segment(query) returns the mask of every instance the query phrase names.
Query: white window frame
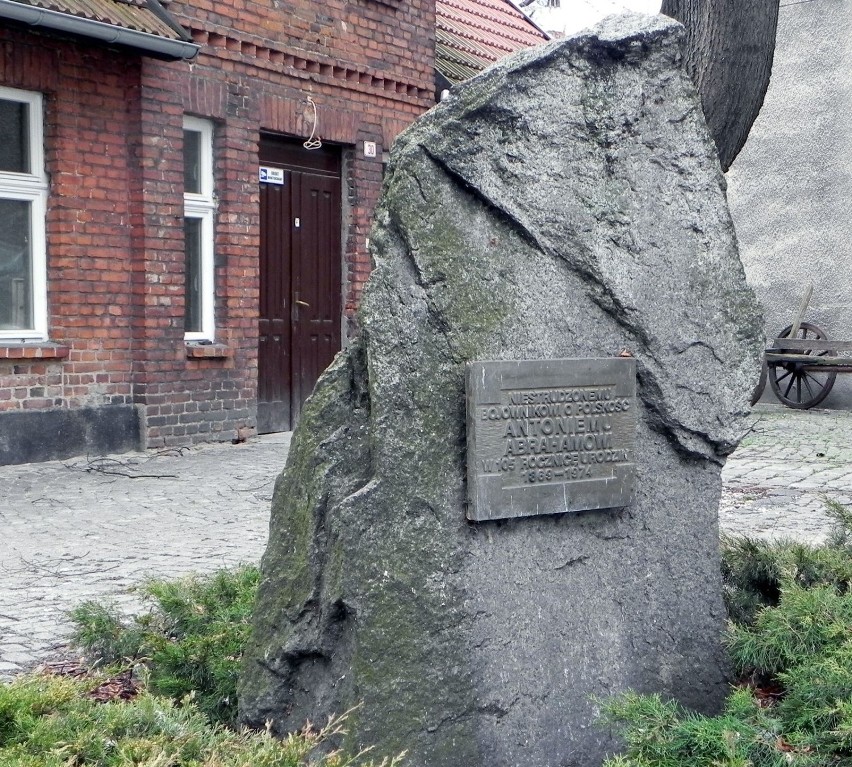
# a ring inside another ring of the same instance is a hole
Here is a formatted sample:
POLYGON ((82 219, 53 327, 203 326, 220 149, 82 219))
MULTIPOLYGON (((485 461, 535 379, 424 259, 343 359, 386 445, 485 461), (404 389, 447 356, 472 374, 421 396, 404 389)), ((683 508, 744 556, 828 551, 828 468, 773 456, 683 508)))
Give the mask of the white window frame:
POLYGON ((33 328, 0 330, 0 342, 35 342, 48 340, 47 301, 47 270, 45 222, 48 190, 48 182, 44 160, 43 99, 40 93, 18 90, 0 86, 0 100, 22 103, 28 106, 29 173, 20 173, 0 171, 0 198, 30 202, 30 257, 33 328))
POLYGON ((185 332, 184 339, 188 342, 207 341, 212 343, 215 339, 215 263, 214 242, 215 238, 214 223, 216 208, 213 168, 213 125, 211 121, 185 115, 183 125, 184 130, 201 133, 199 178, 201 191, 197 193, 184 192, 184 217, 201 220, 201 262, 200 267, 201 331, 185 332))

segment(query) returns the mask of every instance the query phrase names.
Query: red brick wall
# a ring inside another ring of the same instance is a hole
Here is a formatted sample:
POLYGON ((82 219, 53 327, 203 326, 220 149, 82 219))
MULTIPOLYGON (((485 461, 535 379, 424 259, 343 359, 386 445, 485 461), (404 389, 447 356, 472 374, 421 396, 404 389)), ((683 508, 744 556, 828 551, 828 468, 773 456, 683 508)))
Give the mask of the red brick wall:
MULTIPOLYGON (((307 66, 296 62, 296 70, 330 77, 339 75, 332 69, 349 69, 348 74, 339 73, 349 82, 364 82, 368 76, 379 79, 387 78, 415 89, 431 88, 435 37, 435 0, 329 0, 319 3, 308 0, 265 0, 261 2, 250 0, 201 0, 190 2, 172 0, 168 6, 169 12, 175 14, 184 26, 202 34, 215 36, 215 40, 207 40, 213 48, 225 48, 225 58, 245 56, 263 61, 267 56, 275 63, 279 55, 301 57, 309 62, 307 66)), ((282 60, 283 66, 295 66, 291 62, 282 60)))
POLYGON ((382 148, 388 149, 396 135, 432 104, 434 88, 435 0, 392 1, 362 0, 319 3, 302 0, 295 2, 205 2, 188 4, 172 0, 168 8, 203 46, 184 95, 187 112, 225 119, 215 87, 226 76, 231 83, 240 83, 259 106, 259 129, 306 138, 311 130, 313 112, 306 98, 310 96, 317 105, 319 135, 326 141, 352 146, 349 184, 351 225, 346 242, 345 265, 348 278, 345 306, 351 317, 370 269, 366 246, 372 213, 380 190, 382 148), (361 141, 378 143, 377 159, 364 158, 361 141))
MULTIPOLYGON (((182 305, 183 249, 179 217, 144 215, 144 226, 153 230, 145 246, 149 267, 163 270, 161 282, 145 284, 144 346, 137 353, 135 392, 147 415, 148 446, 171 445, 255 427, 259 262, 258 143, 261 131, 308 138, 314 118, 308 95, 317 106, 319 137, 343 146, 348 196, 344 260, 346 313, 351 318, 371 267, 367 248, 370 220, 381 187, 381 156, 397 133, 431 105, 434 55, 434 2, 418 2, 387 5, 366 0, 360 3, 288 3, 286 12, 270 3, 170 3, 169 7, 203 47, 194 64, 144 61, 141 92, 143 133, 150 134, 158 124, 165 138, 164 114, 186 113, 214 120, 217 197, 217 342, 227 348, 227 358, 185 359, 181 328, 169 323, 176 315, 164 311, 159 304, 182 305), (377 158, 364 158, 362 149, 365 139, 378 143, 377 158)), ((182 167, 172 167, 168 144, 178 140, 176 133, 162 143, 143 142, 149 173, 142 187, 147 211, 181 204, 182 167)))
POLYGON ((234 1, 185 4, 174 0, 168 5, 203 48, 195 62, 163 62, 80 42, 66 42, 33 31, 0 30, 0 84, 41 92, 45 97, 45 142, 50 185, 47 222, 50 339, 67 347, 67 359, 6 360, 0 347, 0 410, 136 404, 141 412, 145 446, 157 447, 244 435, 255 427, 259 223, 257 171, 259 135, 264 131, 307 138, 312 126, 311 96, 317 107, 319 137, 342 147, 345 172, 344 303, 350 319, 371 268, 366 243, 382 176, 381 156, 398 132, 431 105, 434 55, 434 1, 294 3, 234 1), (218 208, 216 220, 216 348, 193 352, 183 342, 184 291, 182 121, 185 113, 213 120, 215 127, 214 150, 218 208), (364 140, 377 142, 377 158, 363 156, 364 140))
POLYGON ((46 227, 48 250, 48 306, 50 338, 65 345, 60 359, 0 359, 0 410, 63 408, 131 403, 131 328, 134 313, 130 296, 130 267, 132 259, 130 228, 131 202, 127 180, 133 161, 133 137, 137 120, 131 103, 139 75, 139 59, 101 49, 80 47, 29 33, 0 30, 0 84, 42 93, 44 98, 45 159, 50 182, 46 227))

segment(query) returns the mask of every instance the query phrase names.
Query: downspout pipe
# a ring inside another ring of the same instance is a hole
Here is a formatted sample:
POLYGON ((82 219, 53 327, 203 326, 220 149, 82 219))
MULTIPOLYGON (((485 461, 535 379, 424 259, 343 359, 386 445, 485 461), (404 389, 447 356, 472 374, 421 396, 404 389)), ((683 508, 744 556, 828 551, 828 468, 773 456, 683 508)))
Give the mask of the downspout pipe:
POLYGON ((164 58, 189 60, 196 56, 201 46, 189 41, 169 39, 156 35, 79 17, 56 11, 36 7, 9 0, 0 0, 0 19, 8 19, 28 25, 84 37, 109 44, 122 45, 164 58))

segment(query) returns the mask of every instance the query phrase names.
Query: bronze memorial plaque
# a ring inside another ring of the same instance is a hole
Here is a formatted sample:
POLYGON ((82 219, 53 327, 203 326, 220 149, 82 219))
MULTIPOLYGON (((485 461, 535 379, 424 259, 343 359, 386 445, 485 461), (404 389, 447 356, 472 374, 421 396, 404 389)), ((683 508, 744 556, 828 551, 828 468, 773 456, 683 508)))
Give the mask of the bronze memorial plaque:
POLYGON ((468 518, 475 521, 621 507, 631 503, 635 473, 634 458, 636 424, 636 366, 633 358, 535 360, 531 361, 484 361, 467 363, 467 402, 468 518))

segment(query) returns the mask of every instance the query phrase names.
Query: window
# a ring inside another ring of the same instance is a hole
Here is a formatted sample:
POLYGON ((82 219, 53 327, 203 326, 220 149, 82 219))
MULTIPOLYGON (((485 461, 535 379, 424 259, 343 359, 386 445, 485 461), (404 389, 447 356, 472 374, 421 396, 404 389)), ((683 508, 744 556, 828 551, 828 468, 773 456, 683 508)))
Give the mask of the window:
POLYGON ((47 339, 45 220, 47 186, 43 156, 42 99, 40 94, 0 87, 0 341, 34 341, 47 339))
POLYGON ((214 221, 215 205, 213 177, 212 124, 208 121, 186 116, 184 120, 184 220, 186 269, 185 276, 185 341, 213 341, 215 333, 214 238, 214 221))

